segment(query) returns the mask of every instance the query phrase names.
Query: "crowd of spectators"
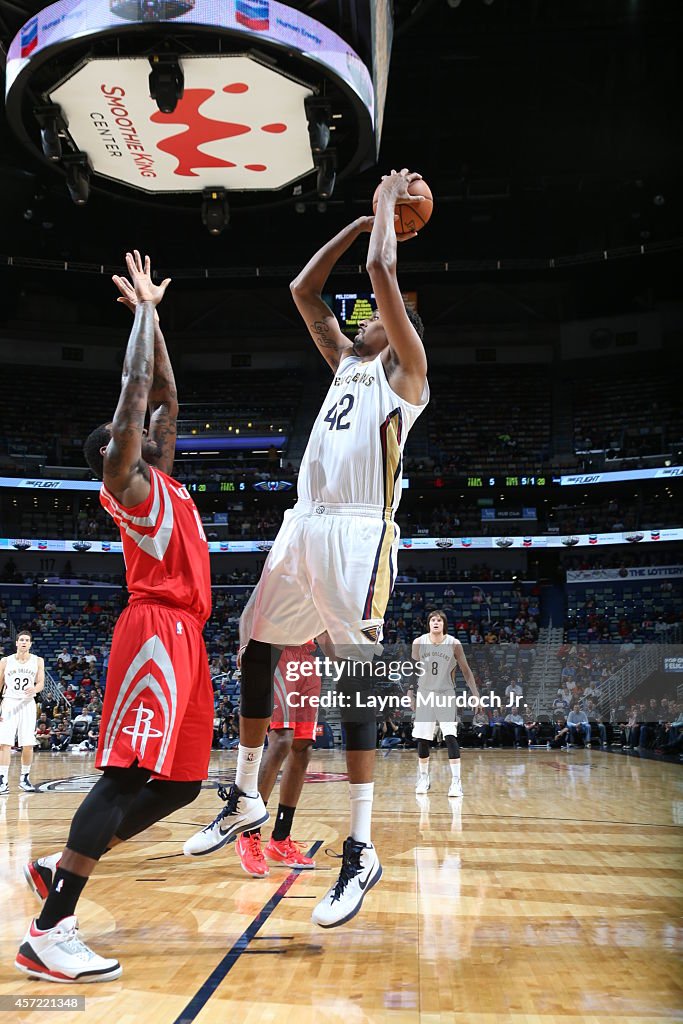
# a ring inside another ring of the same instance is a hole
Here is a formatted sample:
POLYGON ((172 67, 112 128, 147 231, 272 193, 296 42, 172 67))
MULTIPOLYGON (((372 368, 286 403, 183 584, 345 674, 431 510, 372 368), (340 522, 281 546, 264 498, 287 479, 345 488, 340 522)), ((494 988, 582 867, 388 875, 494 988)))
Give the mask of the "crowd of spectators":
MULTIPOLYGON (((453 537, 599 534, 603 532, 635 534, 640 530, 664 529, 681 524, 681 506, 673 494, 642 491, 623 496, 599 499, 598 495, 580 500, 572 496, 541 498, 538 493, 524 496, 523 502, 531 507, 537 518, 522 518, 522 500, 518 499, 518 518, 482 519, 482 509, 472 493, 437 501, 413 499, 408 491, 396 516, 403 536, 453 537)), ((74 500, 64 495, 52 499, 44 493, 36 501, 23 494, 19 502, 0 494, 0 510, 4 535, 37 539, 117 540, 119 536, 117 527, 99 503, 97 495, 87 493, 74 500)), ((236 492, 229 499, 194 492, 209 540, 274 540, 281 523, 284 512, 295 500, 295 491, 254 494, 251 484, 244 492, 236 492)), ((493 499, 499 512, 511 512, 516 499, 493 499)))

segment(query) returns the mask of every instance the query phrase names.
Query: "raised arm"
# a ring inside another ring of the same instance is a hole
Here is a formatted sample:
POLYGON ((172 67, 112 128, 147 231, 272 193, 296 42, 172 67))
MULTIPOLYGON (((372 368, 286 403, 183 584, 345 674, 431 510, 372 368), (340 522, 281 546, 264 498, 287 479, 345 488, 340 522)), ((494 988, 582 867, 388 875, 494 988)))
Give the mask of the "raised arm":
POLYGON ((394 391, 406 400, 414 404, 419 403, 426 379, 427 363, 425 351, 420 337, 407 315, 397 278, 397 243, 395 227, 395 206, 402 202, 420 202, 419 197, 410 196, 408 186, 411 181, 419 179, 420 175, 404 169, 399 173, 394 171, 382 179, 377 208, 371 233, 367 261, 367 266, 382 323, 390 346, 382 356, 388 378, 394 391))
MULTIPOLYGON (((154 370, 151 388, 148 395, 148 406, 150 417, 148 434, 151 440, 158 445, 160 453, 154 464, 164 472, 171 476, 174 462, 177 431, 178 402, 175 380, 164 336, 160 324, 158 312, 155 308, 154 315, 154 370)), ((112 279, 121 294, 116 301, 126 306, 135 315, 137 300, 135 289, 126 278, 115 275, 112 279)))
POLYGON ((155 307, 161 300, 169 282, 165 281, 159 286, 152 284, 149 256, 143 263, 137 249, 134 254, 126 253, 126 262, 136 296, 135 317, 124 360, 121 393, 112 424, 112 437, 104 453, 104 466, 103 481, 108 490, 126 507, 133 507, 145 500, 149 492, 150 482, 149 467, 142 457, 142 442, 146 412, 153 381, 154 361, 155 307))
POLYGON ((290 290, 294 301, 317 347, 334 372, 342 361, 352 350, 352 343, 343 333, 336 318, 322 297, 322 290, 334 266, 360 234, 371 230, 373 217, 361 217, 345 227, 313 256, 295 279, 290 283, 290 290))

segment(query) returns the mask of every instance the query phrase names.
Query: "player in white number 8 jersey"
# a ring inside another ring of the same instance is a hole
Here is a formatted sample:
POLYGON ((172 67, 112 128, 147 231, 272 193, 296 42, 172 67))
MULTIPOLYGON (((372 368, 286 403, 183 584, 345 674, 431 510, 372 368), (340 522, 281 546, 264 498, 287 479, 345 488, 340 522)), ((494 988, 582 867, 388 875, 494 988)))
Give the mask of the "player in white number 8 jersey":
POLYGON ((414 689, 415 720, 412 735, 417 742, 419 773, 416 789, 416 795, 426 794, 430 788, 429 763, 430 745, 439 724, 446 743, 451 771, 451 780, 448 797, 462 797, 460 750, 457 738, 457 715, 454 684, 456 671, 460 667, 472 695, 478 699, 479 695, 475 679, 466 659, 461 641, 447 633, 447 620, 445 612, 436 610, 429 615, 429 633, 414 639, 412 647, 412 657, 416 664, 416 685, 414 689))
POLYGON ((36 726, 36 709, 35 696, 44 688, 44 659, 30 653, 33 638, 28 630, 20 630, 16 636, 16 654, 0 659, 0 692, 5 688, 0 710, 0 795, 9 792, 8 781, 11 751, 16 736, 18 743, 22 748, 21 769, 19 788, 27 792, 37 792, 30 779, 36 726))
MULTIPOLYGON (((385 610, 394 583, 399 532, 393 518, 401 496, 402 454, 408 432, 427 404, 429 395, 422 322, 403 302, 396 275, 397 242, 394 225, 396 204, 416 200, 408 194, 408 184, 421 176, 402 169, 383 178, 375 217, 360 217, 341 231, 315 254, 291 285, 293 299, 319 349, 335 375, 312 430, 298 476, 298 502, 286 513, 253 598, 253 622, 242 660, 240 743, 235 786, 245 815, 257 790, 258 767, 272 706, 273 649, 299 645, 326 631, 341 662, 371 661, 378 651, 385 610), (370 232, 367 266, 378 308, 373 318, 363 321, 353 342, 344 334, 321 294, 331 270, 353 242, 364 232, 370 232)), ((376 722, 345 722, 347 764, 351 803, 351 826, 339 879, 315 908, 312 919, 324 928, 342 924, 357 913, 367 891, 381 878, 381 867, 370 838, 376 722)), ((186 843, 184 852, 195 857, 218 849, 239 824, 240 809, 233 815, 225 808, 212 824, 186 843)))

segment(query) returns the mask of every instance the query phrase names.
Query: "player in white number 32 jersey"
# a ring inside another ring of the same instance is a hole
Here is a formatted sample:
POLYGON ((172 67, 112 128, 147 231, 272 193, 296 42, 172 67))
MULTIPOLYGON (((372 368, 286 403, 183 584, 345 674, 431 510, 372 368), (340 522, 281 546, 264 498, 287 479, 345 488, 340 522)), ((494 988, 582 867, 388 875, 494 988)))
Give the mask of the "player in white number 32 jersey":
POLYGON ((7 793, 11 750, 15 737, 22 748, 21 769, 19 788, 27 792, 37 792, 30 779, 30 772, 35 744, 36 710, 35 696, 44 688, 44 660, 30 653, 33 638, 28 630, 20 630, 16 636, 16 654, 0 659, 0 690, 3 694, 0 710, 0 794, 7 793))
MULTIPOLYGON (((245 827, 244 819, 263 815, 256 802, 258 767, 272 706, 273 650, 302 644, 326 631, 350 679, 353 663, 369 663, 377 652, 385 611, 395 577, 399 532, 393 518, 401 496, 402 454, 408 433, 427 403, 429 395, 422 322, 403 302, 396 275, 395 205, 416 200, 408 193, 408 184, 421 176, 405 169, 383 177, 375 217, 360 217, 341 231, 315 254, 291 285, 292 296, 318 348, 333 372, 333 380, 311 433, 298 476, 298 502, 288 511, 266 562, 253 599, 253 622, 242 660, 240 739, 235 794, 213 823, 186 843, 185 852, 196 856, 214 851, 245 827), (367 266, 378 308, 372 318, 362 322, 353 342, 345 336, 321 294, 334 265, 363 232, 370 232, 367 266)), ((342 925, 357 913, 368 890, 379 880, 382 870, 370 837, 376 733, 376 722, 346 720, 345 725, 347 766, 350 786, 351 822, 339 878, 313 911, 313 921, 323 927, 342 925)))

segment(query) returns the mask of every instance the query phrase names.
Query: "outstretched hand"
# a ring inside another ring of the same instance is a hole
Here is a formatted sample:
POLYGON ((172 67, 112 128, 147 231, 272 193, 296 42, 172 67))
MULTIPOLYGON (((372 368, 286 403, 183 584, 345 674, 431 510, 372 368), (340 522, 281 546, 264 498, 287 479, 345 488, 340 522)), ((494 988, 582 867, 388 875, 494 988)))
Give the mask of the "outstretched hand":
MULTIPOLYGON (((137 298, 135 290, 130 282, 127 278, 117 275, 113 275, 112 280, 120 293, 116 301, 124 306, 134 315, 137 305, 137 298)), ((159 322, 158 312, 155 307, 154 316, 156 321, 159 322)))
POLYGON ((122 302, 133 312, 139 302, 150 301, 156 306, 160 303, 171 280, 167 278, 158 285, 153 282, 151 275, 151 261, 149 256, 145 256, 144 263, 138 250, 134 250, 133 253, 127 252, 125 257, 131 281, 114 275, 113 280, 121 293, 118 301, 122 302))
POLYGON ((402 203, 418 204, 426 198, 420 195, 411 195, 408 189, 409 184, 414 181, 422 179, 422 175, 416 172, 410 172, 406 167, 399 172, 393 169, 389 175, 382 176, 381 181, 382 190, 391 192, 397 204, 402 203))

